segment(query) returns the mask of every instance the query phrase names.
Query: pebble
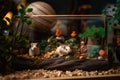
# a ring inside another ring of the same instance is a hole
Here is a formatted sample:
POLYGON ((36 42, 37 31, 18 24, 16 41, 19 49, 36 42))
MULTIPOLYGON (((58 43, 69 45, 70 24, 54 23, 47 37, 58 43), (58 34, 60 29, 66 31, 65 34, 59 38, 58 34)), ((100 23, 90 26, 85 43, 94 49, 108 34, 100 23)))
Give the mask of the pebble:
POLYGON ((62 77, 66 77, 81 76, 94 76, 101 75, 99 76, 105 75, 116 74, 120 74, 120 67, 115 69, 110 69, 106 71, 86 71, 75 69, 77 70, 71 71, 67 71, 53 70, 46 70, 42 69, 36 70, 31 70, 21 71, 17 71, 14 73, 9 74, 4 76, 0 75, 0 80, 11 80, 15 79, 13 80, 22 79, 28 79, 43 78, 49 78, 62 77))

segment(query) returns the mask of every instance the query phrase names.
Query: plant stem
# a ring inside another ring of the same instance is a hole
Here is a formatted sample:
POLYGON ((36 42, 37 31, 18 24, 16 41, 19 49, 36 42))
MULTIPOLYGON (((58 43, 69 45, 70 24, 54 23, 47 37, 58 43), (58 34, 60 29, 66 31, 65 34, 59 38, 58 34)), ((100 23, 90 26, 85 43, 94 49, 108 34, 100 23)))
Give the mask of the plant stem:
POLYGON ((19 39, 22 35, 23 29, 24 23, 25 22, 22 22, 20 34, 19 39))
POLYGON ((13 39, 13 48, 15 46, 16 40, 17 35, 19 27, 20 27, 20 21, 18 19, 18 26, 17 24, 16 29, 13 39))

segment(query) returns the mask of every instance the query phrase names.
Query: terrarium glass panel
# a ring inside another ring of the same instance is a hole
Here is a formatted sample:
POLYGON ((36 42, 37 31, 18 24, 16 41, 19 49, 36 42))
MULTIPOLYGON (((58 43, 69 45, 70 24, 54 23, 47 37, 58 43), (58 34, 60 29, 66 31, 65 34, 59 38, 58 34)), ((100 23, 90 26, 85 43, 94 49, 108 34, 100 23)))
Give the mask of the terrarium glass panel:
POLYGON ((28 19, 33 23, 26 27, 24 27, 24 35, 26 35, 28 38, 30 42, 30 45, 28 53, 30 57, 34 57, 41 56, 41 59, 56 58, 64 58, 68 60, 74 59, 83 60, 101 60, 108 61, 108 53, 106 37, 106 32, 105 19, 105 15, 30 15, 28 19))

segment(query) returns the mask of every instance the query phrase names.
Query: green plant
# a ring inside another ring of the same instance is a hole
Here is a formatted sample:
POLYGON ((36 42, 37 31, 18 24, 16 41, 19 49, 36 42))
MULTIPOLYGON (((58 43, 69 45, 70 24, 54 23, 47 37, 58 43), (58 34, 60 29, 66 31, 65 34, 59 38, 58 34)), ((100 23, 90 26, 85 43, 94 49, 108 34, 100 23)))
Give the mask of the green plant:
POLYGON ((95 58, 99 56, 100 46, 96 45, 93 45, 88 51, 88 57, 91 58, 95 58))
POLYGON ((105 28, 101 27, 97 27, 93 25, 93 26, 86 28, 85 33, 84 31, 81 35, 81 33, 77 36, 79 37, 83 39, 83 38, 92 37, 97 39, 98 41, 100 38, 104 38, 105 36, 105 28))
POLYGON ((13 30, 11 26, 9 25, 7 25, 6 21, 5 21, 2 19, 0 19, 0 63, 1 61, 2 65, 0 65, 1 66, 7 67, 11 65, 10 64, 12 58, 11 54, 12 50, 12 45, 11 47, 12 44, 13 35, 12 37, 13 34, 13 30))
MULTIPOLYGON (((116 0, 115 8, 116 6, 115 11, 116 12, 112 15, 114 16, 108 17, 108 15, 106 20, 108 21, 106 21, 108 24, 108 30, 111 30, 115 27, 120 24, 120 17, 119 19, 120 15, 120 0, 116 0)), ((103 11, 103 14, 107 15, 105 14, 109 13, 105 8, 103 11)))
POLYGON ((120 17, 119 19, 120 15, 120 0, 116 0, 116 8, 115 13, 113 17, 113 23, 116 24, 120 24, 120 17))
POLYGON ((30 25, 32 23, 31 20, 30 21, 26 15, 26 12, 32 12, 34 10, 31 8, 26 8, 25 6, 21 5, 20 4, 21 8, 19 10, 20 15, 19 16, 19 17, 23 24, 27 23, 25 24, 30 25))
POLYGON ((15 37, 19 37, 20 40, 20 37, 24 35, 23 32, 24 23, 25 24, 29 25, 28 26, 32 23, 30 19, 29 21, 29 19, 26 15, 26 12, 32 12, 33 9, 31 8, 26 8, 25 6, 21 5, 20 4, 21 8, 19 10, 20 16, 19 14, 19 19, 20 25, 19 23, 16 29, 15 36, 15 37), (20 31, 17 30, 20 28, 20 31), (18 35, 18 33, 19 33, 19 34, 18 35))
MULTIPOLYGON (((14 33, 13 46, 15 46, 17 48, 28 48, 29 46, 29 40, 28 40, 26 35, 24 33, 23 35, 23 30, 24 24, 27 24, 28 26, 32 23, 26 15, 26 12, 32 12, 33 9, 31 8, 26 8, 25 6, 21 5, 20 4, 21 8, 19 10, 20 15, 18 16, 18 20, 20 24, 18 24, 17 28, 16 26, 16 31, 14 33), (21 30, 18 30, 19 29, 21 30)), ((25 25, 25 27, 26 27, 26 26, 25 25)))
POLYGON ((29 48, 29 40, 23 35, 22 35, 19 40, 15 41, 19 44, 18 47, 26 48, 29 48))
POLYGON ((71 38, 67 40, 66 39, 66 43, 70 44, 71 46, 75 46, 76 44, 76 38, 71 38))
MULTIPOLYGON (((114 28, 119 28, 120 22, 120 0, 116 0, 115 8, 115 12, 114 12, 113 16, 108 16, 106 17, 107 27, 107 32, 108 36, 113 37, 112 35, 109 35, 109 33, 114 35, 114 28)), ((110 12, 105 9, 103 11, 103 14, 107 15, 106 14, 110 12)), ((110 43, 108 44, 112 44, 113 47, 114 44, 112 40, 108 42, 110 43)), ((112 50, 114 48, 110 48, 109 46, 107 46, 109 50, 112 50)))
POLYGON ((45 52, 45 48, 48 44, 46 40, 42 40, 39 45, 40 51, 43 55, 45 52))
POLYGON ((14 22, 14 18, 11 20, 8 18, 5 19, 11 24, 9 25, 7 25, 6 21, 5 21, 2 19, 0 19, 0 61, 2 64, 3 65, 6 67, 10 65, 12 58, 16 49, 16 47, 20 47, 27 48, 29 44, 29 42, 27 38, 22 34, 23 26, 26 22, 28 25, 32 22, 30 21, 26 18, 25 17, 25 12, 28 11, 26 12, 30 12, 33 10, 31 9, 27 9, 27 11, 23 5, 21 5, 21 9, 19 10, 20 14, 20 19, 22 23, 21 31, 19 35, 18 32, 18 27, 19 29, 20 25, 17 26, 17 30, 15 31, 14 32, 13 26, 14 22))
POLYGON ((50 42, 55 42, 56 40, 57 39, 53 36, 52 35, 49 39, 52 41, 50 42))

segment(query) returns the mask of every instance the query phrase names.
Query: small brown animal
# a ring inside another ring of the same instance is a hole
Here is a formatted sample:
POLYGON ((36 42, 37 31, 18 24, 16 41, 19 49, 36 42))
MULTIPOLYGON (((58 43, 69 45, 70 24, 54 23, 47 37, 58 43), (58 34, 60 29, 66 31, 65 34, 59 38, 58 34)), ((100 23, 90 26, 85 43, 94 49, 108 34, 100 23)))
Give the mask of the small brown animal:
POLYGON ((29 56, 33 57, 36 56, 40 55, 40 50, 37 46, 38 43, 31 43, 31 47, 29 49, 29 56))

